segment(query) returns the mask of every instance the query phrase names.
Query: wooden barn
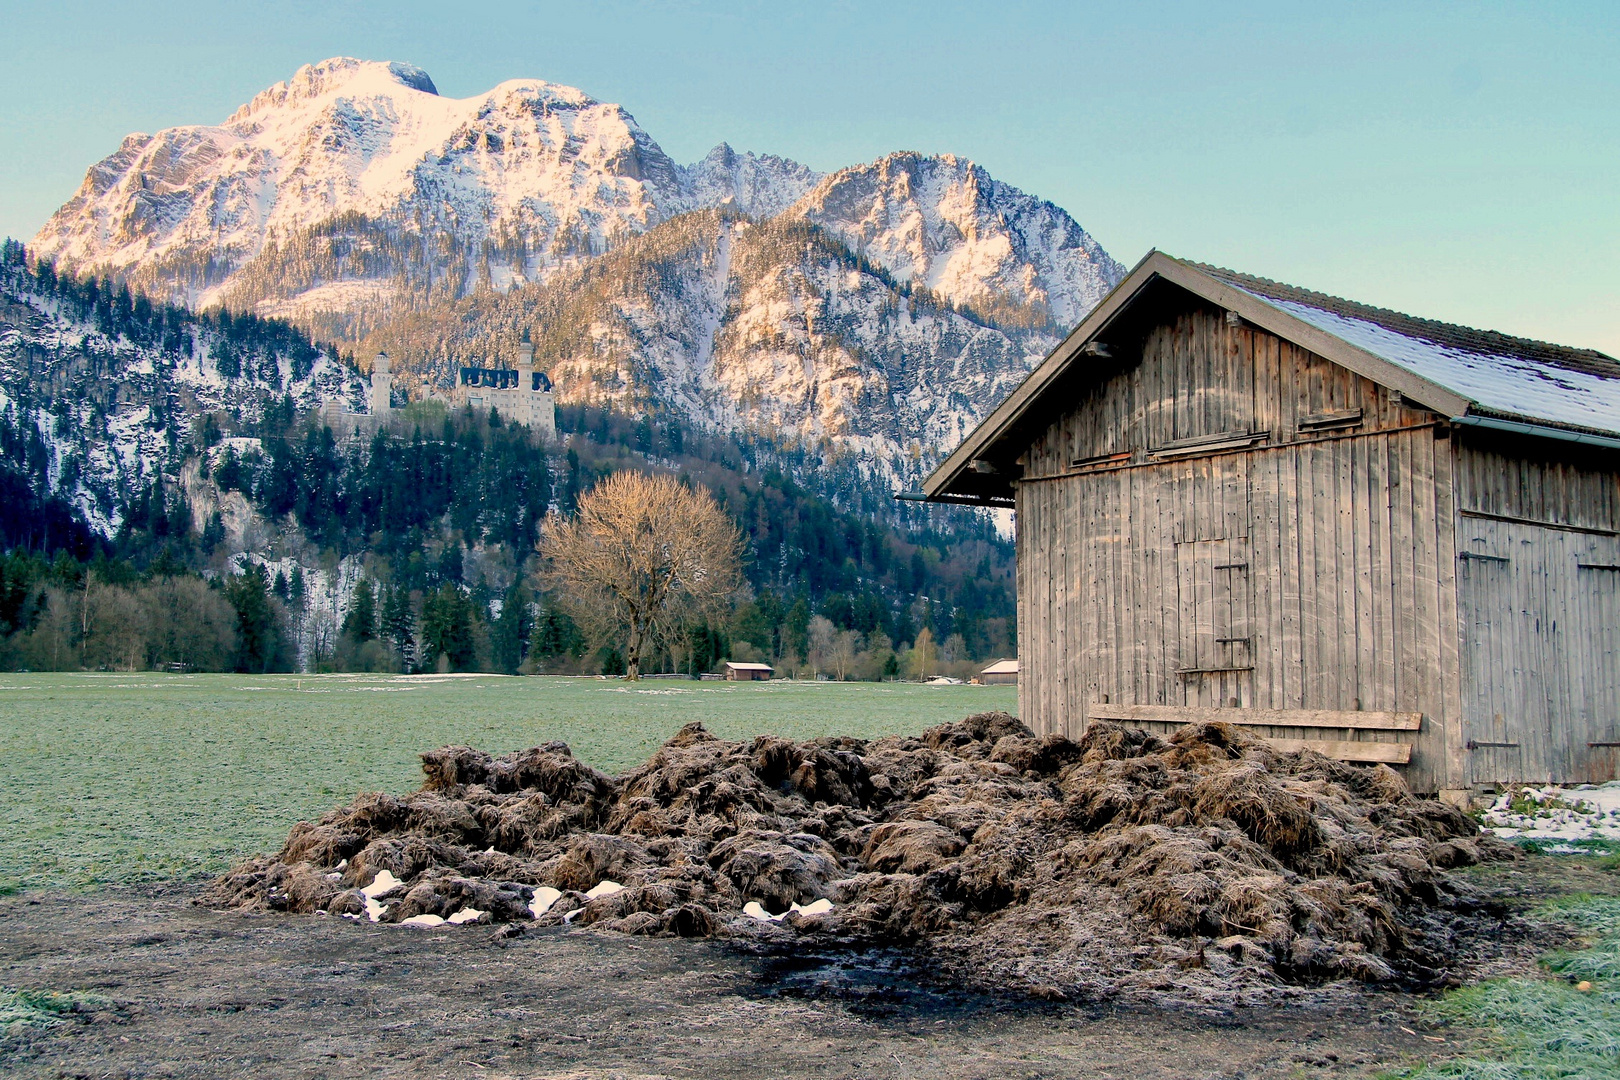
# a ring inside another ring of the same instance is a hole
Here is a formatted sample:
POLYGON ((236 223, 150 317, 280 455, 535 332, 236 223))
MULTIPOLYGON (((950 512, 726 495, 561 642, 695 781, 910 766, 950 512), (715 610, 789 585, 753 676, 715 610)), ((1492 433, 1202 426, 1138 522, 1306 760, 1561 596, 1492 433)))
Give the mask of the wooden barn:
POLYGON ((1606 355, 1433 322, 1175 258, 1152 252, 925 482, 927 499, 1016 508, 1021 715, 1036 731, 1078 735, 1094 718, 1138 723, 1166 733, 1195 719, 1222 718, 1286 745, 1305 743, 1339 759, 1395 764, 1416 788, 1460 799, 1472 791, 1521 783, 1614 780, 1620 745, 1620 363, 1606 355))

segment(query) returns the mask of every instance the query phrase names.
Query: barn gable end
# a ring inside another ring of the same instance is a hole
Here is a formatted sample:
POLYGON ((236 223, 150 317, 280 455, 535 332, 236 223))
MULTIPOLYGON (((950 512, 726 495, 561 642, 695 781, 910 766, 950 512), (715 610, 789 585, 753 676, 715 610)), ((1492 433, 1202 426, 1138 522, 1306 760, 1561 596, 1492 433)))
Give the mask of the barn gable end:
MULTIPOLYGON (((1488 409, 1430 374, 1476 376, 1475 353, 1374 356, 1270 305, 1297 302, 1273 284, 1152 255, 926 483, 929 498, 1017 506, 1021 717, 1038 731, 1077 735, 1094 718, 1125 720, 1168 732, 1189 719, 1228 718, 1287 745, 1306 743, 1342 759, 1397 763, 1417 789, 1435 791, 1525 781, 1612 779, 1620 688, 1620 484, 1602 430, 1555 432, 1552 440, 1506 434, 1536 419, 1488 409)), ((1565 418, 1594 415, 1580 396, 1542 397, 1565 418)), ((1609 357, 1579 355, 1603 380, 1609 357)), ((1370 311, 1347 304, 1320 322, 1370 311)), ((1380 333, 1402 317, 1374 311, 1380 333)), ((1492 391, 1492 368, 1469 386, 1492 391)))

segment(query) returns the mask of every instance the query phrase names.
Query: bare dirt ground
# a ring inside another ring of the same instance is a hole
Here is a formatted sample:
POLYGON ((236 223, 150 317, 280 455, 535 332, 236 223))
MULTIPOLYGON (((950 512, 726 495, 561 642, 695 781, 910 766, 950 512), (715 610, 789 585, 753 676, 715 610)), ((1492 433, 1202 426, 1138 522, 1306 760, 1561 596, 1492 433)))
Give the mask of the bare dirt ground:
MULTIPOLYGON (((478 926, 431 931, 310 916, 248 916, 207 911, 192 905, 201 885, 77 894, 27 894, 0 900, 0 986, 94 993, 107 1002, 58 1026, 22 1032, 0 1044, 0 1072, 27 1077, 704 1077, 713 1080, 735 1077, 1231 1077, 1370 1076, 1387 1068, 1443 1059, 1470 1046, 1473 1033, 1434 1029, 1421 1015, 1421 998, 1341 985, 1304 995, 1295 1006, 1204 1011, 1172 1006, 1054 1003, 973 995, 929 983, 926 958, 890 952, 766 957, 717 941, 648 938, 574 929, 533 930, 515 938, 478 926)), ((1570 859, 1535 858, 1469 873, 1490 892, 1513 903, 1573 891, 1620 892, 1616 875, 1570 859)), ((1525 933, 1521 923, 1480 975, 1527 970, 1558 932, 1525 933)))

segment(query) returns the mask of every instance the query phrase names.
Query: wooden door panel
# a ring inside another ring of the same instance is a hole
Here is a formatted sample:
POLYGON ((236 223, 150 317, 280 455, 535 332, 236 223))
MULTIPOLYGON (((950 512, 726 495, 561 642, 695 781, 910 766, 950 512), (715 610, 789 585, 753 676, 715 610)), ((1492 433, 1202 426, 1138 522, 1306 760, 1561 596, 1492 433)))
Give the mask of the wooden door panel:
POLYGON ((1252 706, 1254 660, 1253 589, 1249 540, 1247 536, 1178 542, 1175 547, 1177 581, 1178 663, 1176 673, 1183 685, 1183 704, 1217 707, 1252 706))
POLYGON ((1521 697, 1523 678, 1511 668, 1529 645, 1521 635, 1524 584, 1515 562, 1523 562, 1500 522, 1469 519, 1458 558, 1458 595, 1464 645, 1467 706, 1466 749, 1469 756, 1471 781, 1476 784, 1519 784, 1533 777, 1537 762, 1526 728, 1532 725, 1547 727, 1543 709, 1533 716, 1526 716, 1528 699, 1521 697))
POLYGON ((1553 782, 1599 782, 1613 778, 1620 738, 1620 539, 1598 532, 1465 517, 1458 573, 1459 607, 1464 642, 1466 735, 1472 783, 1506 785, 1553 782))
POLYGON ((1620 758, 1620 538, 1595 534, 1571 534, 1574 585, 1568 620, 1573 670, 1570 676, 1572 707, 1569 728, 1572 780, 1589 783, 1601 783, 1616 779, 1620 758))

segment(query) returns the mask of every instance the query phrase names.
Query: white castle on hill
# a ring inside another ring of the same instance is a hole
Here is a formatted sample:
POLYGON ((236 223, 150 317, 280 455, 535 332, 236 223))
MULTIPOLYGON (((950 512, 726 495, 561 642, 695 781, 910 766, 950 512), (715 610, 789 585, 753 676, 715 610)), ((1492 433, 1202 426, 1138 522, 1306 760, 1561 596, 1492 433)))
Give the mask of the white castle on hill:
POLYGON ((526 332, 519 348, 517 370, 476 366, 461 366, 451 399, 455 406, 477 409, 494 409, 504 420, 525 424, 536 434, 548 439, 555 438, 556 430, 553 386, 548 374, 535 368, 533 347, 526 332))
MULTIPOLYGON (((548 374, 534 368, 533 347, 526 335, 520 346, 517 370, 466 365, 460 368, 457 384, 448 399, 454 408, 466 407, 478 410, 493 409, 506 421, 526 424, 532 433, 547 439, 555 439, 556 427, 553 387, 548 374)), ((385 351, 375 356, 370 377, 370 411, 362 413, 345 408, 340 400, 327 400, 322 406, 322 419, 338 438, 366 437, 388 428, 393 417, 391 361, 385 351)))

